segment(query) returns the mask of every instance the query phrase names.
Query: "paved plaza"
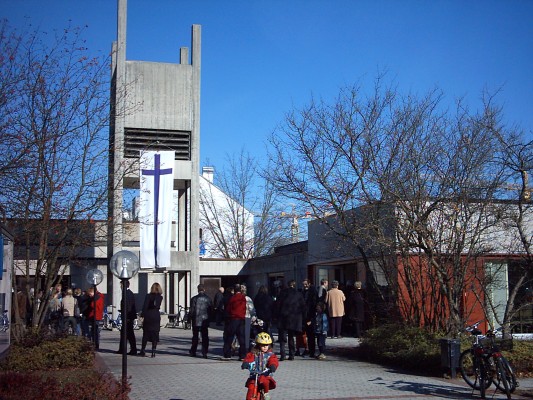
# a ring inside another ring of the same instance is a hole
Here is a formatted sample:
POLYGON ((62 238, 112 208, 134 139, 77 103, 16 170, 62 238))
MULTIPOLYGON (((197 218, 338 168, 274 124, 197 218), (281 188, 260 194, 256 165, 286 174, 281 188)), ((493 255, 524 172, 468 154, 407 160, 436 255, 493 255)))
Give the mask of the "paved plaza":
MULTIPOLYGON (((330 350, 326 360, 320 361, 314 359, 298 357, 293 361, 283 361, 274 376, 279 386, 270 393, 273 400, 301 400, 418 399, 480 399, 479 392, 473 392, 459 377, 455 380, 414 375, 389 368, 343 357, 343 349, 357 345, 357 339, 352 338, 328 339, 327 345, 330 350)), ((246 395, 245 382, 248 373, 241 369, 237 357, 230 361, 222 361, 222 333, 220 329, 210 328, 210 351, 207 359, 189 357, 192 331, 179 328, 162 328, 156 358, 133 356, 128 356, 127 370, 132 388, 130 400, 244 400, 246 395)), ((122 356, 114 353, 118 349, 119 331, 103 331, 98 357, 117 378, 122 377, 122 356)), ((513 399, 533 399, 533 379, 521 379, 520 395, 513 395, 513 399)), ((500 393, 495 393, 492 385, 487 394, 487 399, 499 400, 507 398, 500 393)), ((136 334, 139 347, 142 334, 140 329, 136 334)))

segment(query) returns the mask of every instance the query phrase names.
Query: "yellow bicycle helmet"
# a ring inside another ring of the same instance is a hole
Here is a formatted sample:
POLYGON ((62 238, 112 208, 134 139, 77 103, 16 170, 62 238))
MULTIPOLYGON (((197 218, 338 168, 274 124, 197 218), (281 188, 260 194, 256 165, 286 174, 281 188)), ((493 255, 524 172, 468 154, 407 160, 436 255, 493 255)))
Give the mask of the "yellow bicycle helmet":
POLYGON ((267 333, 265 332, 261 332, 256 336, 255 341, 255 343, 259 345, 268 345, 272 344, 272 340, 271 336, 267 333))

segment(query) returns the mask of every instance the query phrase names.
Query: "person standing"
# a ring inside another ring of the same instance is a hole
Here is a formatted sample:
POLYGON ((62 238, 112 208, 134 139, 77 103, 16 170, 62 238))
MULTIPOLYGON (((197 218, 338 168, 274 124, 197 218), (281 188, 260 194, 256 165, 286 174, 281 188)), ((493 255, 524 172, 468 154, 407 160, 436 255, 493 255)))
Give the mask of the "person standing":
POLYGON ((96 290, 96 294, 93 287, 90 287, 87 291, 88 298, 86 305, 86 317, 88 324, 90 334, 90 339, 94 344, 97 351, 99 348, 100 333, 103 322, 104 300, 104 295, 96 290))
POLYGON ((230 297, 226 306, 226 316, 227 316, 224 328, 224 336, 223 359, 227 360, 231 359, 232 343, 235 336, 236 336, 239 343, 239 359, 243 360, 247 353, 247 348, 244 337, 244 329, 246 310, 246 298, 241 292, 241 286, 237 283, 234 287, 234 294, 230 297))
POLYGON ((62 327, 62 317, 61 304, 62 296, 56 291, 52 291, 51 298, 48 305, 49 309, 49 321, 50 325, 54 331, 59 332, 62 327))
POLYGON ((79 335, 77 336, 82 335, 81 322, 82 324, 82 303, 81 305, 82 299, 82 292, 81 288, 75 288, 73 291, 73 296, 76 300, 77 306, 78 306, 77 311, 75 308, 75 316, 77 324, 76 334, 79 335))
POLYGON ((89 316, 90 307, 90 303, 92 300, 87 291, 83 291, 81 295, 78 299, 78 303, 80 308, 80 316, 81 314, 80 321, 81 333, 83 337, 90 338, 91 336, 89 316))
POLYGON ((229 301, 229 299, 233 296, 235 292, 234 290, 234 286, 230 286, 225 289, 223 297, 224 317, 224 324, 228 317, 227 310, 227 305, 229 301))
POLYGON ((251 347, 250 336, 252 319, 255 315, 255 309, 253 301, 247 294, 247 288, 245 285, 241 285, 241 293, 245 296, 246 300, 245 324, 245 342, 247 347, 246 352, 250 350, 251 347))
POLYGON ((67 332, 69 323, 71 325, 73 334, 77 334, 77 321, 75 313, 76 308, 78 307, 77 300, 73 295, 73 290, 70 288, 68 288, 65 295, 62 300, 63 320, 63 328, 62 326, 63 331, 67 332))
POLYGON ((214 297, 214 302, 213 302, 216 326, 222 326, 222 322, 224 318, 224 287, 220 287, 214 297))
POLYGON ((150 291, 145 297, 142 310, 143 323, 142 327, 143 329, 143 334, 141 348, 139 355, 143 357, 146 355, 145 351, 147 342, 152 342, 151 358, 155 357, 155 352, 159 338, 161 323, 160 309, 163 298, 162 294, 163 292, 160 284, 156 282, 152 284, 150 291))
POLYGON ((318 296, 317 291, 309 279, 304 279, 302 283, 303 290, 302 291, 305 303, 305 308, 303 329, 306 334, 307 338, 308 350, 310 357, 314 357, 316 349, 315 334, 315 330, 312 322, 315 315, 316 305, 318 301, 318 296))
POLYGON ((269 295, 267 287, 263 285, 261 285, 257 294, 254 299, 254 303, 256 312, 256 317, 263 321, 263 326, 261 330, 271 335, 271 326, 273 315, 274 302, 273 298, 269 295))
POLYGON ((127 321, 128 322, 124 323, 124 317, 121 329, 121 335, 120 339, 119 350, 115 353, 122 354, 123 350, 123 335, 126 335, 127 340, 130 346, 130 350, 129 355, 137 355, 136 340, 134 330, 134 321, 137 317, 136 307, 135 302, 135 296, 129 288, 130 284, 129 280, 121 280, 121 290, 123 290, 123 285, 125 281, 126 285, 126 301, 127 309, 124 305, 124 298, 122 298, 121 303, 121 312, 123 316, 126 315, 127 317, 127 321))
POLYGON ((288 340, 289 355, 288 360, 294 360, 295 350, 295 338, 298 333, 302 332, 303 319, 303 315, 305 311, 305 301, 303 295, 296 288, 296 281, 292 280, 288 283, 288 287, 281 292, 278 301, 278 305, 279 309, 278 314, 278 334, 280 345, 280 361, 286 360, 285 343, 288 340))
POLYGON ((355 338, 360 338, 364 332, 363 330, 364 324, 365 306, 364 302, 365 302, 364 290, 362 288, 362 282, 356 280, 353 290, 349 293, 347 303, 350 305, 349 310, 349 318, 354 324, 353 334, 355 338))
POLYGON ((319 351, 319 355, 315 357, 319 360, 323 360, 326 358, 325 353, 326 340, 328 331, 328 320, 327 316, 324 311, 326 306, 321 302, 316 303, 316 310, 313 318, 312 325, 315 331, 315 335, 319 351))
POLYGON ((342 319, 345 313, 344 302, 346 298, 343 292, 338 288, 339 282, 335 280, 332 283, 332 288, 327 292, 326 299, 327 308, 328 308, 329 323, 331 331, 331 338, 336 338, 341 337, 342 319))
POLYGON ((191 347, 189 353, 191 357, 196 357, 196 353, 199 342, 199 334, 201 334, 202 357, 207 359, 207 355, 209 346, 209 336, 208 331, 209 325, 209 321, 213 305, 211 298, 205 293, 205 289, 203 284, 197 285, 198 294, 191 298, 190 315, 192 322, 192 332, 193 334, 191 347))
POLYGON ((327 279, 322 279, 320 283, 320 287, 318 289, 318 301, 322 302, 322 303, 326 304, 326 297, 329 283, 327 279))

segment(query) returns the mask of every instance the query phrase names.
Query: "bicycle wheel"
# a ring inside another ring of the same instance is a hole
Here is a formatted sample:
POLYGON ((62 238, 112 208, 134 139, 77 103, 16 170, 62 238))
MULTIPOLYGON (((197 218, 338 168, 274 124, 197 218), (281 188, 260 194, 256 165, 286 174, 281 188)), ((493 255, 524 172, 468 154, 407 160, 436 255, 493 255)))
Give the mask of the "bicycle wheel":
POLYGON ((503 355, 497 359, 497 363, 499 361, 501 365, 502 370, 504 374, 500 373, 500 371, 498 368, 498 374, 497 378, 495 382, 496 387, 501 391, 505 393, 505 386, 504 377, 508 387, 510 393, 513 393, 518 385, 517 384, 516 376, 514 372, 507 359, 503 355))
MULTIPOLYGON (((481 374, 481 365, 482 363, 480 358, 474 357, 473 351, 469 349, 462 352, 459 359, 459 366, 461 375, 466 383, 471 387, 476 390, 480 390, 481 374)), ((484 379, 484 388, 488 388, 491 383, 491 379, 484 379)), ((485 367, 482 371, 485 372, 485 367)))
POLYGON ((479 365, 479 373, 478 380, 479 378, 478 385, 479 385, 480 395, 481 399, 486 399, 486 390, 487 386, 485 386, 485 382, 489 382, 489 386, 491 381, 488 377, 487 371, 488 371, 486 368, 487 366, 484 360, 480 360, 479 365))
POLYGON ((502 362, 501 358, 497 358, 496 362, 497 374, 497 381, 496 385, 499 389, 500 387, 500 383, 503 388, 502 392, 506 394, 508 400, 512 399, 511 398, 510 383, 507 377, 507 374, 502 362))

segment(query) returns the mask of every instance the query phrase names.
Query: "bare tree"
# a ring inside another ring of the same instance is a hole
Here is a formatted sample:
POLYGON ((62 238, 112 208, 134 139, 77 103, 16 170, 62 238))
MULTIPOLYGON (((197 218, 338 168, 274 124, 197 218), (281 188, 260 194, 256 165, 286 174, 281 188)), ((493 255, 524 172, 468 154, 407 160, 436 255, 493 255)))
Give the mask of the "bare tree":
MULTIPOLYGON (((509 295, 502 318, 498 320, 496 309, 500 305, 494 302, 492 296, 487 296, 488 300, 487 306, 500 324, 509 332, 513 321, 523 312, 533 309, 533 299, 523 291, 533 284, 533 234, 531 228, 533 226, 531 188, 528 177, 533 173, 533 141, 526 139, 526 134, 517 127, 513 127, 505 132, 497 131, 493 132, 500 142, 503 150, 498 161, 505 169, 505 183, 501 188, 501 197, 511 199, 513 206, 505 208, 501 213, 502 219, 502 230, 501 234, 509 237, 507 253, 519 255, 513 260, 509 260, 506 265, 509 270, 508 289, 509 295)), ((486 285, 489 289, 499 282, 489 282, 490 285, 486 285)))
POLYGON ((228 156, 226 166, 222 171, 216 173, 214 184, 202 183, 200 191, 200 222, 204 226, 203 239, 207 247, 217 256, 227 258, 248 258, 269 253, 275 244, 283 237, 284 231, 280 226, 286 223, 277 218, 280 214, 274 193, 267 182, 264 186, 260 186, 261 178, 258 173, 259 167, 255 159, 243 149, 240 153, 232 157, 228 156))
POLYGON ((82 29, 68 28, 51 36, 37 30, 18 35, 4 23, 0 40, 0 48, 9 50, 0 64, 0 76, 10 78, 2 81, 0 124, 3 138, 8 137, 8 141, 1 140, 0 176, 2 188, 1 200, 16 238, 16 248, 23 252, 16 255, 16 274, 26 277, 26 295, 30 298, 30 283, 35 294, 43 289, 43 297, 39 308, 33 307, 32 323, 35 327, 41 325, 45 318, 51 287, 62 275, 69 264, 80 257, 79 251, 84 246, 93 245, 97 227, 93 219, 104 217, 107 198, 107 131, 109 111, 109 56, 92 57, 85 46, 82 29))
POLYGON ((20 54, 23 50, 21 47, 22 38, 16 34, 14 30, 10 29, 8 22, 3 20, 0 26, 0 49, 2 56, 0 56, 0 130, 2 139, 0 142, 0 176, 12 173, 20 166, 24 163, 23 157, 28 150, 28 144, 22 138, 13 123, 13 115, 17 113, 21 105, 19 101, 19 92, 22 84, 25 80, 25 70, 21 70, 17 65, 20 61, 20 54))
POLYGON ((484 276, 480 258, 492 251, 490 236, 499 222, 495 217, 494 202, 505 179, 504 166, 496 161, 502 155, 502 146, 493 132, 503 132, 500 109, 485 101, 481 112, 471 112, 461 100, 454 109, 447 108, 441 91, 433 90, 422 96, 401 96, 394 87, 384 85, 384 76, 378 76, 372 93, 368 96, 357 86, 344 88, 333 103, 312 100, 308 107, 288 113, 284 124, 271 137, 270 161, 278 167, 270 171, 269 180, 279 193, 308 208, 344 242, 351 242, 354 256, 363 258, 369 272, 383 274, 388 280, 387 292, 375 285, 383 300, 393 298, 403 317, 414 323, 422 323, 432 329, 459 330, 468 314, 462 305, 463 294, 473 287, 482 292, 479 277, 484 276), (353 209, 365 211, 354 214, 353 209))

